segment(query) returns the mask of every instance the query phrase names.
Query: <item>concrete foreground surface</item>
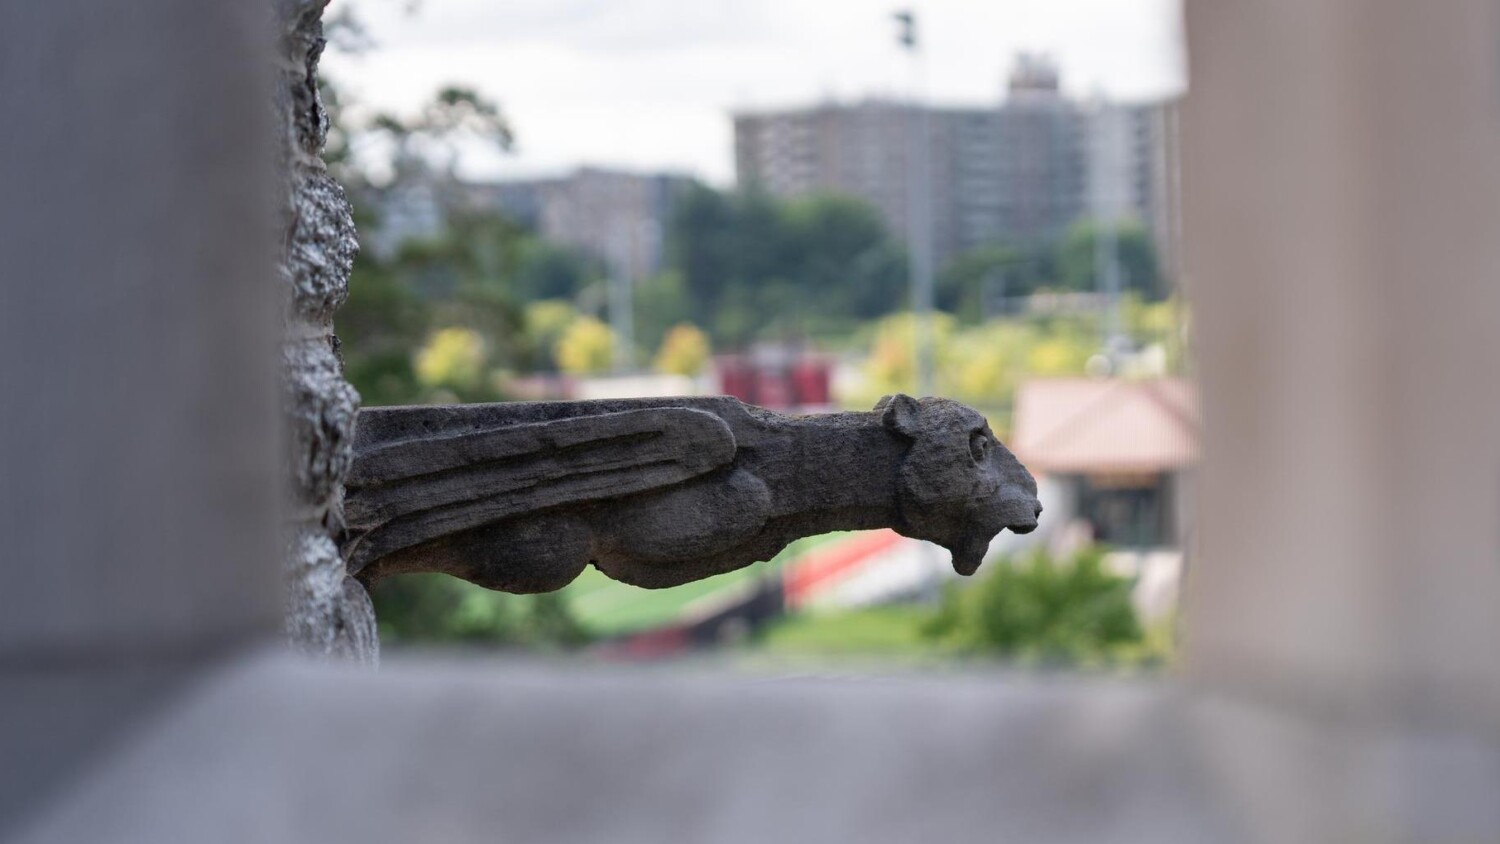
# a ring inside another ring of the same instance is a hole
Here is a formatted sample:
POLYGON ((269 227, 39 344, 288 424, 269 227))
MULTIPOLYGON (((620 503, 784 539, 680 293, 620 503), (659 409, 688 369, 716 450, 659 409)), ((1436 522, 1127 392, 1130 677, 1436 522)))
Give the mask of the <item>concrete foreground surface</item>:
MULTIPOLYGON (((110 751, 67 776, 68 786, 37 797, 13 831, 17 842, 252 842, 569 841, 588 842, 941 841, 1170 842, 1238 840, 1230 811, 1203 756, 1183 694, 1170 684, 1006 675, 901 675, 878 677, 770 677, 695 668, 604 667, 479 661, 390 663, 378 674, 308 665, 286 656, 265 653, 185 680, 127 733, 109 738, 110 751)), ((48 718, 36 710, 5 713, 7 720, 48 718)))

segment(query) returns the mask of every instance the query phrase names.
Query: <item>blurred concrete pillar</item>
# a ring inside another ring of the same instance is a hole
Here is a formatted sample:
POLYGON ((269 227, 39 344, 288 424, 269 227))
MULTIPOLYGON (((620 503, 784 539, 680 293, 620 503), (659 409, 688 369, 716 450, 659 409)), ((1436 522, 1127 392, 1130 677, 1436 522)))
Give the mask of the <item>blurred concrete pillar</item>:
POLYGON ((277 524, 276 298, 273 284, 273 168, 267 14, 262 4, 143 0, 126 4, 72 2, 0 3, 0 534, 0 815, 34 799, 82 753, 98 751, 134 708, 174 677, 273 636, 281 625, 277 524))
POLYGON ((1492 0, 1412 3, 1407 0, 1194 0, 1187 9, 1190 91, 1184 117, 1185 241, 1206 421, 1200 551, 1187 587, 1189 673, 1209 693, 1251 705, 1225 735, 1238 784, 1255 804, 1252 822, 1264 837, 1282 840, 1491 840, 1500 825, 1500 751, 1500 386, 1500 5, 1492 0))

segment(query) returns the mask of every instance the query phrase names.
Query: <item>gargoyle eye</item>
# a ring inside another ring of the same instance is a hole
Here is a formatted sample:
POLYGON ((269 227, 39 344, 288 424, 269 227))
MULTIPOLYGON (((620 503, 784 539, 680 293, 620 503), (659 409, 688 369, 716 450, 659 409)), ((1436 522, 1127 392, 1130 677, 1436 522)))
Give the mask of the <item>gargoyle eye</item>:
POLYGON ((983 463, 987 459, 990 446, 989 438, 982 430, 973 432, 970 439, 970 449, 973 460, 977 463, 983 463))

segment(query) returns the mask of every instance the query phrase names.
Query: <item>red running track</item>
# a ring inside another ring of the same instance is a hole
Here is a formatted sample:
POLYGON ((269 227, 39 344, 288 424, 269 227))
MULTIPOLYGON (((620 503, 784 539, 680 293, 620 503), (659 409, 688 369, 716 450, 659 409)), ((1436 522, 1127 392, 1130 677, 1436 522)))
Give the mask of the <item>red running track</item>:
POLYGON ((788 608, 798 607, 818 591, 856 570, 875 556, 902 542, 902 537, 888 528, 875 531, 863 532, 825 548, 819 548, 807 553, 783 571, 784 600, 788 608))

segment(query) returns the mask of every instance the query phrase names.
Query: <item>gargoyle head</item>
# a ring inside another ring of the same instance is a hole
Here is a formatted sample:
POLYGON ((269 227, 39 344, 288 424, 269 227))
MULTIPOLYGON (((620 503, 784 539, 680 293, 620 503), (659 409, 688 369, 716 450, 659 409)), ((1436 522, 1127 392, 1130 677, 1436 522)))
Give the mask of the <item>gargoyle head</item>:
POLYGON ((907 535, 937 543, 952 551, 954 569, 961 575, 971 575, 978 569, 993 537, 1006 528, 1023 535, 1035 529, 1042 510, 1033 476, 992 433, 983 415, 959 402, 940 398, 917 399, 899 394, 882 399, 875 407, 887 429, 912 442, 899 471, 898 500, 907 535))

